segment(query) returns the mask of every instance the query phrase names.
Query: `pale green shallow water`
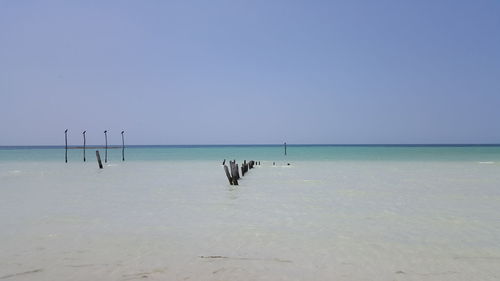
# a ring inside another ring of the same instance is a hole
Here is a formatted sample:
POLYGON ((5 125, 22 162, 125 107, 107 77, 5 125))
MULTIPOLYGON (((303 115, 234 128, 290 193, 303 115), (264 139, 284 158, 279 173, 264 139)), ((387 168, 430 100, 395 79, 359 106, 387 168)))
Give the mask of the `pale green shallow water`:
POLYGON ((120 150, 110 150, 110 160, 102 170, 98 170, 93 149, 89 151, 87 164, 81 161, 81 150, 70 150, 69 163, 64 164, 64 149, 1 149, 0 155, 0 280, 236 280, 434 280, 500 280, 500 160, 498 147, 289 147, 286 159, 282 147, 272 146, 256 147, 195 147, 127 148, 127 162, 121 162, 120 150), (223 158, 262 160, 262 165, 250 171, 237 187, 229 185, 220 164, 223 158))

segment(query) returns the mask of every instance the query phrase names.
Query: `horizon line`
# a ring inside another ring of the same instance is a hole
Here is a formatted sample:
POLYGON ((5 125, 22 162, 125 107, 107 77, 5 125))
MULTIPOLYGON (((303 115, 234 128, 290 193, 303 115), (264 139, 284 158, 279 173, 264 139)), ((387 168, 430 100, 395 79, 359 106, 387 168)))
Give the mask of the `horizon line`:
MULTIPOLYGON (((350 143, 301 143, 286 143, 287 146, 500 146, 500 143, 350 143)), ((215 146, 283 146, 284 143, 253 144, 243 143, 241 144, 126 144, 125 147, 140 147, 151 146, 192 147, 215 146)), ((65 147, 65 145, 58 144, 56 145, 40 145, 0 145, 0 147, 65 147)), ((104 144, 89 144, 85 147, 104 147, 104 144)), ((68 147, 76 148, 84 148, 80 143, 76 145, 68 145, 68 147)), ((109 144, 107 148, 116 147, 122 147, 122 144, 109 144)))

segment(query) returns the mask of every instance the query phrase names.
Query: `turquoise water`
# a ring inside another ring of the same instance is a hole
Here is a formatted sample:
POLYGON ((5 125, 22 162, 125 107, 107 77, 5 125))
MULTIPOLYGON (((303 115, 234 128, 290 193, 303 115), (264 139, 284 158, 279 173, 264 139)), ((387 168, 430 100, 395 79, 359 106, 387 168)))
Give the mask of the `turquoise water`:
POLYGON ((126 162, 121 162, 121 149, 109 149, 109 162, 101 169, 96 165, 94 148, 88 150, 87 163, 82 163, 82 149, 69 149, 69 164, 64 163, 64 147, 2 147, 0 151, 0 279, 18 280, 71 280, 79 281, 96 280, 236 280, 240 281, 263 280, 319 280, 364 280, 383 281, 392 280, 465 281, 474 280, 497 281, 500 273, 500 146, 289 146, 286 158, 282 146, 150 146, 126 148, 126 162), (220 162, 224 159, 255 159, 263 162, 240 179, 238 186, 230 186, 220 162))
MULTIPOLYGON (((500 161, 500 145, 478 145, 456 146, 428 145, 424 146, 382 145, 356 145, 352 146, 336 145, 288 145, 287 154, 285 158, 283 146, 275 145, 237 145, 201 146, 127 146, 125 152, 126 161, 172 161, 207 160, 222 161, 222 159, 249 159, 273 161, 343 161, 347 160, 360 161, 500 161)), ((30 147, 0 147, 0 161, 64 161, 65 147, 49 147, 34 146, 30 147)), ((68 149, 68 162, 83 161, 83 149, 68 149)), ((121 161, 121 148, 108 149, 108 161, 121 161)), ((88 161, 95 161, 95 148, 87 148, 86 155, 88 161)), ((104 149, 98 148, 98 149, 104 159, 104 149)))

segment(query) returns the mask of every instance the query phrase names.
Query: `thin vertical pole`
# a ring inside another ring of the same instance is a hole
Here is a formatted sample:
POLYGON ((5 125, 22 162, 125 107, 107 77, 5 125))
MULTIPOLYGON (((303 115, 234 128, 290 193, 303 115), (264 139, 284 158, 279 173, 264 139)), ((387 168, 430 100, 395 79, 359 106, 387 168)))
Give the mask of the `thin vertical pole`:
POLYGON ((287 154, 287 145, 285 141, 284 143, 284 151, 285 157, 287 154))
POLYGON ((108 148, 107 135, 107 130, 104 131, 105 137, 105 163, 107 163, 107 152, 108 148))
POLYGON ((68 162, 67 157, 68 144, 67 143, 67 135, 68 129, 66 129, 65 132, 65 163, 67 163, 68 162))
POLYGON ((122 161, 125 161, 124 154, 124 131, 121 132, 122 140, 122 161))
POLYGON ((83 133, 83 160, 85 163, 86 159, 86 153, 85 155, 86 151, 86 131, 83 131, 82 135, 83 133))

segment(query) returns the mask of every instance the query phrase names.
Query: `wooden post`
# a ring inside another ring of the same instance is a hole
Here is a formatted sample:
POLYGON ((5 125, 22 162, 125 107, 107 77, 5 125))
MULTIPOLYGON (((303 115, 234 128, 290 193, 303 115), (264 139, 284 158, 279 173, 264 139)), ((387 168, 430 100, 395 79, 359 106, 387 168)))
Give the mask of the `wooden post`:
POLYGON ((105 163, 107 163, 107 152, 108 148, 107 137, 107 130, 104 131, 105 137, 105 163))
POLYGON ((86 162, 86 131, 83 131, 82 135, 83 133, 83 161, 86 162))
POLYGON ((230 161, 231 172, 231 176, 233 184, 234 185, 238 185, 238 173, 237 169, 238 169, 236 165, 235 161, 230 161))
MULTIPOLYGON (((225 173, 228 180, 231 185, 238 185, 238 179, 240 179, 240 168, 238 164, 237 165, 236 160, 229 160, 229 168, 225 163, 225 158, 222 164, 223 164, 224 169, 225 173)), ((252 160, 247 162, 245 159, 241 165, 241 177, 243 177, 249 170, 250 169, 254 168, 255 165, 260 165, 260 161, 256 161, 252 160)), ((273 161, 273 165, 275 164, 273 161)))
POLYGON ((65 132, 65 163, 69 162, 67 160, 68 145, 67 144, 67 133, 68 129, 66 129, 65 132))
POLYGON ((124 146, 125 148, 124 143, 124 131, 121 132, 122 142, 122 161, 125 161, 124 154, 124 146))
POLYGON ((96 150, 96 156, 98 164, 100 169, 103 169, 103 165, 102 164, 100 155, 98 150, 96 150))
POLYGON ((236 176, 234 169, 235 169, 235 163, 232 161, 228 162, 230 163, 230 167, 231 175, 233 179, 237 177, 236 176))
POLYGON ((247 171, 247 164, 245 159, 244 161, 241 168, 242 170, 242 176, 244 176, 247 171))
POLYGON ((285 157, 287 154, 287 145, 285 141, 284 143, 284 151, 285 157))
POLYGON ((227 166, 226 165, 222 165, 224 166, 224 170, 230 184, 230 185, 234 185, 233 184, 232 178, 230 174, 227 166))

